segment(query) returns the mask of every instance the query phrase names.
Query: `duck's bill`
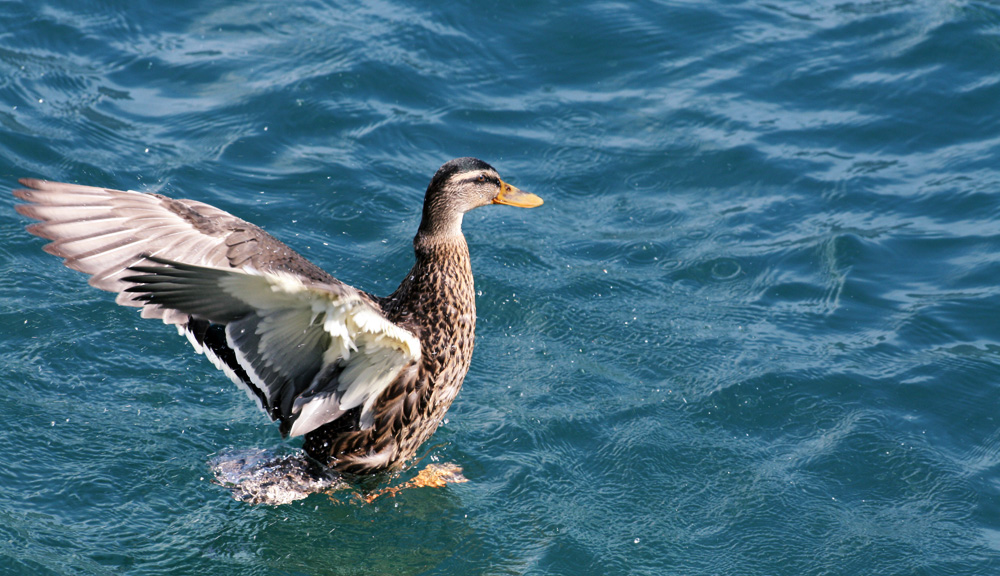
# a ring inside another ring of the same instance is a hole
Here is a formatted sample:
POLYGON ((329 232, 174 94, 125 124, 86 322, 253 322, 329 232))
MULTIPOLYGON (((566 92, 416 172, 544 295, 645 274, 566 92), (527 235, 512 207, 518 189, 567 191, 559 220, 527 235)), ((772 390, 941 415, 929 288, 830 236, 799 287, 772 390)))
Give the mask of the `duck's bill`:
POLYGON ((539 206, 543 204, 543 200, 537 195, 525 192, 501 180, 501 191, 493 200, 493 204, 500 204, 526 208, 531 208, 539 206))

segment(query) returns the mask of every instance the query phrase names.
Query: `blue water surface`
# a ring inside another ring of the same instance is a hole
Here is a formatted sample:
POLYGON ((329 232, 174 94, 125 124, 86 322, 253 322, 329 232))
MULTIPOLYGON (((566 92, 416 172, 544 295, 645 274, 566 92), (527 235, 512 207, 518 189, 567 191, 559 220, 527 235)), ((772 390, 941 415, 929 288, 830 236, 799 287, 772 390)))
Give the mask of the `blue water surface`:
POLYGON ((0 574, 364 574, 991 575, 1000 569, 1000 5, 967 1, 757 2, 753 1, 403 2, 396 0, 282 2, 38 0, 0 2, 0 557, 0 574), (167 326, 139 318, 41 250, 45 242, 26 233, 9 191, 24 176, 159 193, 208 202, 262 226, 341 279, 378 295, 391 292, 410 266, 423 191, 438 165, 465 154, 488 160, 509 181, 546 199, 540 209, 487 208, 465 218, 478 292, 478 348, 465 386, 427 450, 427 461, 458 463, 470 481, 440 489, 415 489, 373 502, 319 495, 285 506, 249 506, 210 481, 209 459, 230 449, 294 450, 250 400, 167 326))

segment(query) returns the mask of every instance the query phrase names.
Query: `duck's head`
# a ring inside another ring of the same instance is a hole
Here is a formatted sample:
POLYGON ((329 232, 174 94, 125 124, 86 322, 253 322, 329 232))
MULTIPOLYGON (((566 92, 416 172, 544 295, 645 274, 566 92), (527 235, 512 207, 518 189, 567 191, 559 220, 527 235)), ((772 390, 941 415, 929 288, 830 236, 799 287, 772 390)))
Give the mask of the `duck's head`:
POLYGON ((435 173, 426 191, 420 233, 438 236, 460 234, 463 214, 482 205, 499 204, 528 208, 540 206, 543 202, 540 197, 523 191, 503 181, 495 169, 487 163, 476 158, 466 157, 452 160, 446 163, 435 173))

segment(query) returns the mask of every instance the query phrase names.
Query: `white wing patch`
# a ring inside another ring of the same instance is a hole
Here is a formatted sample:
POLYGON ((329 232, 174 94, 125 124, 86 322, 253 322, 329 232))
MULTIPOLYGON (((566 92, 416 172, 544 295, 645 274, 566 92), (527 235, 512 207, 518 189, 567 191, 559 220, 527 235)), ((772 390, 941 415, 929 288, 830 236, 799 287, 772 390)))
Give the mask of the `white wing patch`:
MULTIPOLYGON (((130 290, 142 294, 149 304, 178 311, 225 326, 226 342, 251 382, 243 382, 231 368, 225 372, 235 381, 255 387, 266 400, 265 409, 291 424, 288 434, 295 437, 310 432, 361 405, 360 422, 362 429, 373 425, 373 404, 408 364, 420 361, 420 342, 413 334, 389 321, 358 292, 346 286, 310 283, 290 274, 204 267, 153 259, 163 266, 135 268, 143 274, 125 279, 138 285, 130 290)), ((226 364, 208 354, 209 349, 190 338, 198 351, 206 353, 216 366, 226 364)))

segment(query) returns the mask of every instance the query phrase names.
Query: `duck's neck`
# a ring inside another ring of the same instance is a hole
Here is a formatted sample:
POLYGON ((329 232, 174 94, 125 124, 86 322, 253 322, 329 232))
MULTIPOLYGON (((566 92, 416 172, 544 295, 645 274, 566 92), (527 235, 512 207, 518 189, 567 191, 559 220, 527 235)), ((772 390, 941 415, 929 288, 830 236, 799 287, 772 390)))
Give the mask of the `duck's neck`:
POLYGON ((461 230, 461 222, 459 218, 457 232, 443 233, 430 233, 420 230, 414 238, 413 243, 418 265, 423 264, 440 263, 449 258, 460 254, 466 266, 469 261, 469 255, 467 242, 461 230))
POLYGON ((475 312, 475 292, 468 247, 463 234, 428 234, 420 231, 414 239, 415 264, 394 293, 383 300, 388 314, 407 324, 415 321, 432 323, 443 321, 449 331, 455 324, 448 316, 457 315, 468 315, 468 325, 464 319, 462 324, 474 328, 475 312))
POLYGON ((423 214, 415 243, 416 244, 422 236, 426 238, 435 237, 449 237, 458 236, 464 244, 464 237, 462 233, 462 224, 464 213, 432 202, 425 202, 423 214))

